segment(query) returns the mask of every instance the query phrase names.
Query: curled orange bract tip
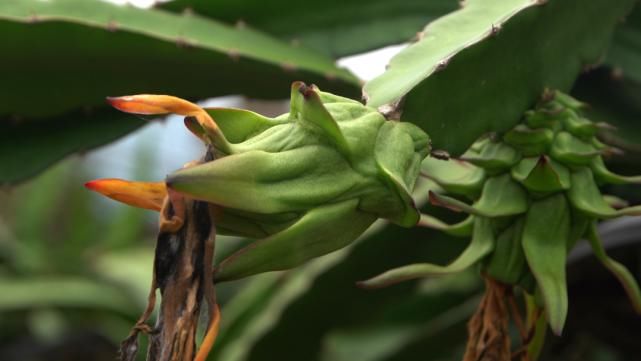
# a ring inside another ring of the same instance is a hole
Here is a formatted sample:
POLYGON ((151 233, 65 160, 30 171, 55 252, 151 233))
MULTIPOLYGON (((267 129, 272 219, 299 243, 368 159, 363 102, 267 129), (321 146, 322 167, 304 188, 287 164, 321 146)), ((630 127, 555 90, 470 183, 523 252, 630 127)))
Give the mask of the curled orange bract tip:
POLYGON ((164 182, 136 182, 119 179, 99 179, 85 183, 85 187, 117 201, 136 207, 158 211, 162 208, 163 201, 167 195, 167 190, 164 182))
POLYGON ((186 100, 177 97, 165 95, 139 94, 141 95, 133 95, 117 97, 107 97, 107 102, 115 108, 124 112, 144 115, 161 114, 174 113, 182 115, 194 115, 203 111, 200 107, 186 100))

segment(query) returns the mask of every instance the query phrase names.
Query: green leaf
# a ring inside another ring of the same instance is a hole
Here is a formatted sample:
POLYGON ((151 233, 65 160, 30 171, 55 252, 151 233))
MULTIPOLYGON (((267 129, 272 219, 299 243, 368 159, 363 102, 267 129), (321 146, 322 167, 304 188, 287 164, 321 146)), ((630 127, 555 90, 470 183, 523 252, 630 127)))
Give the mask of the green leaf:
POLYGON ((136 301, 127 296, 127 291, 105 283, 85 278, 73 277, 44 277, 42 278, 24 278, 0 279, 0 286, 3 291, 0 297, 0 310, 4 312, 54 306, 60 307, 83 308, 100 308, 121 313, 132 317, 132 302, 136 301))
POLYGON ((536 280, 542 294, 546 311, 551 328, 557 335, 561 334, 567 314, 568 305, 565 266, 566 260, 566 245, 570 230, 570 211, 566 200, 563 194, 557 194, 535 202, 531 205, 526 217, 522 240, 523 248, 527 262, 536 280))
POLYGON ((588 229, 587 238, 597 258, 619 281, 624 288, 636 312, 641 315, 641 290, 633 275, 630 272, 624 265, 610 258, 606 253, 596 228, 596 223, 594 220, 588 229))
POLYGON ((215 272, 215 277, 218 282, 232 280, 264 272, 288 269, 299 265, 306 261, 326 254, 346 246, 360 236, 376 219, 374 215, 358 211, 357 207, 358 199, 317 207, 306 213, 300 220, 284 230, 269 237, 257 241, 233 254, 218 265, 215 272))
POLYGON ((418 263, 400 267, 386 272, 370 279, 358 283, 360 287, 367 288, 377 288, 386 287, 401 282, 413 279, 431 276, 444 275, 462 271, 470 267, 492 251, 495 246, 495 242, 492 227, 489 219, 481 217, 477 217, 474 226, 474 233, 471 242, 462 254, 448 265, 444 266, 434 264, 418 263))
POLYGON ((615 5, 610 1, 553 0, 542 2, 527 0, 511 0, 492 2, 469 0, 462 9, 439 19, 426 27, 423 38, 393 58, 387 72, 366 84, 364 89, 369 105, 377 107, 389 104, 394 106, 403 98, 401 119, 416 122, 434 138, 434 148, 447 150, 454 155, 460 154, 483 133, 491 131, 505 131, 513 127, 540 96, 545 87, 567 91, 584 66, 594 63, 603 55, 616 24, 632 7, 634 0, 619 1, 615 5))
POLYGON ((172 11, 183 11, 187 9, 192 12, 232 24, 241 21, 251 27, 256 28, 286 40, 309 47, 334 57, 340 57, 410 40, 428 22, 435 18, 458 8, 458 2, 454 0, 435 0, 427 1, 405 0, 394 1, 380 0, 363 0, 351 1, 329 0, 321 2, 293 2, 289 0, 273 0, 268 2, 256 0, 219 0, 214 2, 207 0, 175 0, 161 6, 172 11))
POLYGON ((166 93, 185 98, 202 98, 239 93, 254 97, 273 98, 284 98, 290 94, 274 92, 273 89, 284 89, 296 78, 302 77, 328 90, 354 92, 357 86, 355 77, 345 70, 337 68, 333 61, 312 51, 294 47, 256 31, 231 27, 215 21, 196 16, 183 16, 156 10, 139 9, 129 6, 119 6, 96 0, 26 0, 0 2, 0 30, 4 35, 0 43, 4 50, 3 65, 3 101, 0 107, 0 114, 18 114, 29 117, 46 116, 88 106, 102 105, 105 96, 144 93, 166 93), (326 81, 323 77, 332 77, 337 81, 326 81), (284 68, 292 68, 288 73, 284 68))

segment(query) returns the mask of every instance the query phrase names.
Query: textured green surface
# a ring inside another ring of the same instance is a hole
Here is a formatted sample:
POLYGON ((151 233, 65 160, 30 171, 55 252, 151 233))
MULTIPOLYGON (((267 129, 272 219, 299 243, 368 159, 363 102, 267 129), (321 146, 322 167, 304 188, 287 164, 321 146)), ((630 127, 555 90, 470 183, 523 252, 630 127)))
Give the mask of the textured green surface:
POLYGON ((201 99, 230 94, 239 94, 262 98, 285 98, 289 94, 272 89, 286 89, 293 80, 304 79, 341 94, 358 96, 357 79, 344 70, 336 67, 332 59, 311 50, 295 47, 257 31, 234 28, 206 18, 115 5, 96 0, 0 1, 0 76, 2 83, 0 90, 0 125, 4 136, 12 137, 12 149, 3 150, 0 166, 0 183, 13 182, 27 177, 73 151, 86 150, 114 139, 140 126, 143 122, 133 119, 130 124, 104 106, 104 97, 109 96, 142 93, 166 93, 192 99, 201 99), (64 141, 44 138, 47 130, 63 135, 64 141), (43 131, 34 133, 33 127, 43 131))
POLYGON ((292 41, 336 57, 352 54, 391 44, 409 41, 428 21, 458 8, 458 0, 398 0, 394 1, 382 0, 362 0, 352 1, 332 0, 320 2, 310 2, 283 0, 262 1, 258 0, 216 0, 176 0, 161 6, 174 11, 183 11, 186 7, 195 13, 232 24, 242 21, 249 26, 266 32, 288 41, 292 41))
POLYGON ((3 49, 2 68, 3 90, 0 114, 19 114, 25 116, 41 116, 64 112, 78 107, 102 104, 105 96, 144 93, 166 93, 188 98, 200 98, 239 93, 254 97, 273 98, 284 98, 287 94, 275 92, 279 84, 285 88, 295 78, 305 78, 331 91, 353 91, 354 77, 346 71, 337 68, 331 59, 302 48, 297 48, 261 33, 248 29, 239 29, 196 16, 184 16, 160 11, 113 5, 102 1, 54 0, 48 1, 22 0, 0 2, 0 45, 3 49), (324 78, 335 78, 334 83, 324 78))
POLYGON ((417 123, 433 137, 435 149, 444 149, 453 154, 460 154, 483 133, 490 131, 505 131, 516 124, 525 110, 533 105, 546 87, 567 90, 584 67, 594 64, 604 53, 615 25, 630 9, 634 1, 628 0, 614 3, 604 0, 585 1, 575 0, 554 0, 538 3, 527 0, 514 0, 488 3, 480 0, 470 0, 463 9, 428 25, 422 40, 404 50, 393 59, 387 72, 366 84, 365 91, 369 105, 380 106, 396 102, 405 97, 401 119, 417 123), (581 7, 581 16, 573 16, 577 7, 581 7))

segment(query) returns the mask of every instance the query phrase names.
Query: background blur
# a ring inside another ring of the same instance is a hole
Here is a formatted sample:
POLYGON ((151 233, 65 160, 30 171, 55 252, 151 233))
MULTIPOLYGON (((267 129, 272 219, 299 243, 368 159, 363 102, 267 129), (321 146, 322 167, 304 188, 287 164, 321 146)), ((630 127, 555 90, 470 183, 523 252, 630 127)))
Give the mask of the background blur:
MULTIPOLYGON (((145 120, 145 125, 114 142, 103 139, 77 153, 66 150, 28 176, 6 180, 0 191, 0 361, 115 360, 118 343, 126 336, 145 306, 152 271, 153 249, 157 228, 157 214, 114 203, 84 189, 82 185, 93 178, 114 177, 140 180, 158 180, 187 161, 201 157, 202 144, 184 129, 181 120, 170 117, 162 120, 145 120)), ((393 267, 415 261, 444 263, 463 249, 466 241, 424 229, 408 229, 378 224, 356 244, 288 272, 264 274, 217 287, 223 310, 222 332, 210 359, 229 361, 254 360, 382 361, 403 360, 455 360, 462 355, 466 337, 465 323, 478 303, 482 286, 474 272, 442 278, 409 282, 383 290, 366 291, 356 288, 353 283, 393 267)), ((572 255, 569 270, 570 312, 563 339, 550 335, 542 360, 590 360, 595 361, 638 360, 641 353, 641 319, 635 316, 620 286, 585 247, 579 247, 572 255)), ((350 29, 349 24, 327 22, 334 34, 323 34, 321 26, 300 37, 313 48, 331 44, 330 57, 364 81, 384 71, 385 63, 404 45, 382 46, 410 39, 414 32, 400 29, 390 19, 404 22, 408 29, 420 29, 429 19, 456 8, 456 2, 439 0, 431 7, 440 11, 419 13, 411 1, 401 1, 397 12, 350 29), (386 22, 377 41, 350 48, 335 38, 342 30, 360 40, 364 31, 377 26, 386 22), (390 35, 389 26, 398 30, 390 35)), ((638 83, 632 83, 629 94, 609 94, 622 102, 616 109, 594 105, 594 115, 615 123, 621 130, 616 141, 626 149, 625 155, 612 158, 613 169, 628 174, 641 173, 640 132, 634 121, 641 112, 638 83)), ((610 254, 641 277, 641 222, 631 217, 602 224, 601 230, 610 254)), ((0 129, 0 160, 15 159, 26 167, 48 157, 47 139, 23 138, 16 124, 27 124, 11 117, 0 129)), ((270 116, 288 111, 286 100, 252 100, 240 93, 209 99, 196 95, 202 105, 248 108, 270 116)), ((574 93, 589 99, 603 99, 603 77, 609 79, 612 69, 599 69, 580 79, 574 93)), ((640 187, 612 187, 608 191, 636 204, 641 203, 640 187)), ((281 28, 249 13, 247 23, 286 39, 281 28)), ((10 60, 0 58, 0 68, 7 72, 20 61, 33 61, 31 52, 12 54, 10 60)), ((216 257, 221 257, 239 247, 243 240, 220 237, 216 257)), ((2 23, 0 36, 27 42, 30 36, 2 23)), ((274 89, 268 98, 285 99, 289 97, 287 86, 274 89)), ((355 86, 329 82, 353 97, 355 86)), ((118 1, 149 8, 155 1, 118 1)), ((444 218, 452 216, 434 208, 427 210, 444 218)), ((205 2, 193 1, 192 11, 198 12, 205 2)), ((310 26, 324 23, 308 13, 310 26)), ((70 70, 62 69, 62 78, 78 76, 70 70)), ((287 75, 306 81, 305 72, 287 75)), ((95 110, 82 116, 86 120, 101 112, 95 110)), ((119 73, 118 63, 113 62, 113 77, 119 73)), ((0 84, 4 94, 15 88, 0 84)), ((77 54, 66 55, 84 57, 82 44, 77 54)), ((167 68, 159 76, 166 76, 175 69, 167 68)), ((15 168, 2 168, 6 176, 15 168)), ((381 7, 381 2, 374 1, 371 8, 381 7)), ((99 61, 87 55, 86 62, 99 61)))

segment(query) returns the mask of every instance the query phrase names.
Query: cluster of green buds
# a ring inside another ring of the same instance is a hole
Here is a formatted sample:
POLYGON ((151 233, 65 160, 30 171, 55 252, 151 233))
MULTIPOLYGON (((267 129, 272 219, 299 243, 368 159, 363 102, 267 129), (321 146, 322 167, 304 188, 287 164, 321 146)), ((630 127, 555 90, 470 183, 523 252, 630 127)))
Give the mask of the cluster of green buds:
POLYGON ((545 310, 549 324, 555 333, 560 334, 566 318, 568 303, 566 280, 566 259, 568 253, 580 239, 588 239, 597 258, 619 279, 637 311, 641 314, 641 293, 631 273, 621 264, 608 257, 596 231, 597 220, 627 215, 641 214, 641 207, 627 207, 623 200, 601 194, 598 187, 605 184, 641 183, 641 177, 629 177, 617 175, 606 169, 602 156, 613 150, 596 138, 597 132, 608 125, 591 122, 582 116, 583 104, 565 94, 549 92, 534 110, 526 112, 522 123, 502 135, 494 134, 477 141, 460 159, 446 161, 430 158, 425 160, 421 172, 436 183, 439 189, 430 193, 431 204, 470 214, 467 219, 452 225, 427 215, 422 216, 421 224, 459 236, 471 237, 471 242, 463 253, 449 265, 415 264, 391 270, 363 283, 364 286, 379 287, 413 278, 457 272, 477 264, 486 276, 506 284, 518 286, 535 297, 545 310))
POLYGON ((186 127, 208 146, 208 156, 168 175, 164 182, 132 182, 114 179, 103 179, 87 183, 87 187, 114 199, 136 206, 161 211, 168 203, 173 205, 173 214, 163 225, 172 228, 180 227, 181 222, 179 198, 185 197, 210 203, 215 208, 214 221, 218 234, 246 237, 257 240, 216 265, 215 276, 217 281, 231 280, 267 271, 287 269, 345 246, 357 238, 379 217, 407 227, 417 225, 420 215, 411 197, 411 192, 420 172, 421 163, 430 151, 429 138, 421 129, 409 123, 389 121, 376 110, 353 100, 322 92, 315 87, 296 82, 292 85, 290 112, 274 118, 266 117, 247 110, 218 108, 203 109, 182 99, 161 95, 141 95, 110 98, 110 103, 120 110, 137 114, 160 114, 175 113, 184 115, 186 127))

